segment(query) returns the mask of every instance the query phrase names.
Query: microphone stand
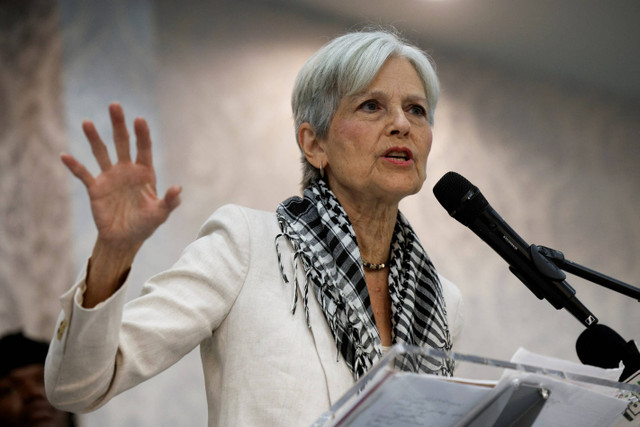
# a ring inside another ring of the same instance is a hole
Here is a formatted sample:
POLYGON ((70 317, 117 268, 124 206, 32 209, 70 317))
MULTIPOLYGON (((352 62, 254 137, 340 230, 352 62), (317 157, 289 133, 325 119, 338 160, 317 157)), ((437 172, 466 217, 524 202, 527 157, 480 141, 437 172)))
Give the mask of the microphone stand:
POLYGON ((542 246, 531 245, 530 250, 535 258, 534 252, 538 253, 561 269, 592 282, 640 301, 640 288, 637 288, 613 278, 600 273, 588 268, 566 259, 561 251, 542 246))
MULTIPOLYGON (((547 265, 550 261, 556 267, 604 287, 640 301, 640 289, 618 280, 566 259, 562 252, 551 248, 532 244, 529 249, 531 253, 533 263, 540 272, 547 271, 553 272, 554 268, 547 265)), ((640 380, 640 353, 638 347, 633 340, 628 342, 612 329, 603 325, 596 326, 597 320, 588 325, 579 338, 592 343, 600 343, 604 346, 616 341, 616 337, 625 344, 618 346, 617 350, 625 367, 619 379, 620 382, 631 382, 640 380), (584 338, 585 334, 590 334, 584 338)), ((639 414, 640 405, 636 402, 635 404, 631 403, 625 412, 624 416, 631 421, 639 414)), ((592 364, 592 361, 585 362, 582 355, 578 353, 579 358, 585 363, 592 364)), ((562 275, 565 273, 556 271, 554 273, 562 275)), ((597 363, 594 363, 595 366, 605 367, 597 363)), ((577 341, 575 350, 579 351, 577 341)))

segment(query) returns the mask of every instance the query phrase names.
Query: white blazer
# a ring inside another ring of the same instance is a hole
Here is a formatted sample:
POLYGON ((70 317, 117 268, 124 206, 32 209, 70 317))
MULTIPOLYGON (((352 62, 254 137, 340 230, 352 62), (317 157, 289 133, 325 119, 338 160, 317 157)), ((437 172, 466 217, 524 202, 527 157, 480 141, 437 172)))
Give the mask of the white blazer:
MULTIPOLYGON (((215 212, 201 228, 198 238, 186 248, 177 263, 169 270, 155 276, 145 283, 140 297, 124 305, 126 284, 109 299, 92 309, 82 308, 82 295, 86 286, 84 277, 61 297, 62 308, 58 330, 52 341, 46 363, 45 382, 48 397, 55 406, 71 412, 87 412, 97 409, 116 395, 163 371, 200 344, 208 406, 209 426, 254 426, 310 425, 354 384, 353 376, 338 353, 330 330, 315 297, 309 297, 310 330, 307 326, 300 299, 295 314, 291 313, 293 285, 282 282, 274 245, 275 236, 280 232, 274 213, 228 205, 215 212)), ((460 331, 462 323, 460 293, 452 283, 442 280, 450 329, 454 336, 460 331)), ((291 266, 292 249, 283 239, 280 243, 284 266, 291 266)))

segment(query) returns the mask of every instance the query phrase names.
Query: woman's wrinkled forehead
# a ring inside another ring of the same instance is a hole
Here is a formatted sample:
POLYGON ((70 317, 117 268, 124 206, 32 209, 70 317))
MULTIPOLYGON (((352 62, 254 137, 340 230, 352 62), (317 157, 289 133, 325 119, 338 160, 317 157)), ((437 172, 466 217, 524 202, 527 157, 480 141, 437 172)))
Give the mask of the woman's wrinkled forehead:
POLYGON ((412 66, 421 82, 422 90, 420 94, 414 94, 414 98, 422 98, 428 105, 429 94, 423 77, 418 69, 409 58, 394 54, 389 56, 374 73, 369 73, 366 79, 363 79, 356 84, 344 89, 344 92, 340 94, 340 99, 357 98, 368 94, 375 95, 375 88, 372 87, 382 68, 390 61, 394 59, 400 58, 404 59, 412 66))

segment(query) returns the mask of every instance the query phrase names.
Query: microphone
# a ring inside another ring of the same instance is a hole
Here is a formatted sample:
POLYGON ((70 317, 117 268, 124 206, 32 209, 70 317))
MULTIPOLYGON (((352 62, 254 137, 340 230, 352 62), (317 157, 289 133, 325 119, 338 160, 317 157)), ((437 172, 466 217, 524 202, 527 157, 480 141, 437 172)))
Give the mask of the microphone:
POLYGON ((477 187, 456 172, 448 172, 438 181, 433 190, 435 197, 451 216, 469 228, 502 257, 509 265, 510 271, 515 275, 540 299, 546 299, 558 310, 564 308, 587 327, 597 323, 598 319, 576 298, 575 291, 565 280, 566 274, 540 253, 537 246, 527 244, 497 213, 489 204, 477 187))
POLYGON ((633 377, 635 373, 640 373, 640 353, 634 341, 626 341, 616 332, 606 325, 598 324, 586 329, 581 333, 576 342, 576 352, 580 361, 584 364, 605 368, 618 368, 621 360, 625 367, 619 379, 620 382, 624 382, 633 377))

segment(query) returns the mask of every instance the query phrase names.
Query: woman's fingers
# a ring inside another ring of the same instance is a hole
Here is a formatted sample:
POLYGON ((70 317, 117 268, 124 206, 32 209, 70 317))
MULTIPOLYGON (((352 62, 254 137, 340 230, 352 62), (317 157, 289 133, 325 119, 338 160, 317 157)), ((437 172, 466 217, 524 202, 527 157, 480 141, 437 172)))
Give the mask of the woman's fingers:
POLYGON ((131 162, 129 142, 129 134, 127 129, 123 110, 120 104, 115 102, 109 105, 109 110, 112 124, 114 141, 117 155, 119 162, 131 162))
MULTIPOLYGON (((129 140, 129 135, 126 125, 123 109, 119 103, 114 102, 109 107, 109 111, 113 129, 114 140, 118 161, 127 170, 137 170, 139 166, 143 168, 149 168, 153 174, 153 165, 150 132, 147 122, 141 118, 137 118, 134 122, 137 150, 136 165, 131 163, 129 140)), ((86 120, 82 123, 83 130, 91 146, 94 155, 103 173, 109 172, 113 168, 108 149, 100 137, 93 122, 86 120)), ((88 187, 94 183, 95 179, 87 169, 71 155, 65 153, 61 155, 61 159, 70 171, 88 187)), ((168 199, 162 201, 165 209, 170 206, 172 210, 179 202, 178 194, 181 190, 177 187, 168 192, 168 199)), ((117 168, 119 174, 123 169, 117 168)), ((154 194, 153 183, 150 184, 154 194)))
MULTIPOLYGON (((109 107, 109 111, 113 129, 113 134, 118 162, 131 162, 129 135, 126 125, 123 109, 119 103, 113 102, 109 107)), ((148 167, 153 167, 150 132, 147 124, 145 120, 141 118, 137 118, 134 122, 134 129, 136 137, 137 153, 136 162, 148 167)), ((112 167, 112 163, 106 146, 100 137, 94 125, 91 121, 85 120, 82 125, 85 134, 90 143, 94 155, 102 171, 106 171, 112 167)))
POLYGON ((174 186, 169 187, 166 192, 164 198, 162 202, 165 208, 170 212, 177 207, 180 203, 180 194, 183 187, 176 185, 172 185, 174 186))
POLYGON ((72 156, 66 153, 62 153, 60 156, 61 160, 70 171, 75 176, 88 188, 92 185, 94 181, 94 177, 90 174, 86 168, 72 156))
POLYGON ((150 132, 148 126, 145 120, 141 118, 137 118, 134 122, 134 129, 136 137, 137 156, 136 163, 139 163, 149 167, 153 167, 150 132))
POLYGON ((92 151, 96 160, 98 163, 101 170, 105 171, 111 168, 112 164, 110 160, 108 151, 105 145, 101 139, 94 125, 91 121, 85 120, 82 124, 83 130, 91 146, 92 151))

